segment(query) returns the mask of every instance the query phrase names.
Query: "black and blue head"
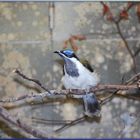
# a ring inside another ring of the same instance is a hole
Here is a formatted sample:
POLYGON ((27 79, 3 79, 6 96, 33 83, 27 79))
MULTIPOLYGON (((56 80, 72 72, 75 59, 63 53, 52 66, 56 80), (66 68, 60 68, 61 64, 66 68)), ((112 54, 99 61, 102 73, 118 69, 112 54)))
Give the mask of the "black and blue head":
POLYGON ((78 58, 72 50, 67 50, 69 49, 65 50, 57 51, 53 52, 58 54, 63 58, 64 62, 64 71, 63 69, 65 75, 65 72, 69 75, 73 77, 75 77, 79 76, 78 70, 75 63, 75 60, 80 60, 78 58))
POLYGON ((69 49, 65 50, 57 51, 53 52, 56 53, 60 55, 61 57, 65 59, 66 58, 70 58, 68 59, 72 58, 75 58, 79 60, 77 56, 75 55, 74 51, 73 51, 69 49))

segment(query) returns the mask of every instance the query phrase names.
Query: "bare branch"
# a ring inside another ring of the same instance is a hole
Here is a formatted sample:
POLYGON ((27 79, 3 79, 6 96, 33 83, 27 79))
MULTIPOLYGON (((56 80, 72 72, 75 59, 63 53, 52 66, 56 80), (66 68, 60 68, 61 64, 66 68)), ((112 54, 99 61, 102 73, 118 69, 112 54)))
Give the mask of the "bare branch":
MULTIPOLYGON (((68 97, 75 98, 75 99, 82 98, 86 91, 81 89, 68 89, 64 90, 50 90, 46 92, 42 93, 32 94, 34 93, 30 94, 24 95, 17 98, 13 98, 2 100, 0 100, 0 105, 7 108, 11 108, 22 105, 32 104, 36 104, 47 103, 51 101, 61 101, 67 99, 68 97)), ((100 92, 103 96, 103 92, 110 93, 113 95, 107 97, 112 97, 117 94, 117 95, 121 95, 123 94, 117 92, 122 90, 126 90, 125 91, 132 89, 139 89, 139 84, 135 82, 139 81, 140 73, 138 73, 131 78, 125 82, 125 85, 101 85, 101 84, 95 87, 90 88, 89 91, 95 93, 96 95, 100 95, 100 92), (107 92, 107 91, 111 91, 112 92, 107 92), (132 84, 133 82, 133 86, 132 84)), ((23 77, 22 75, 23 78, 26 77, 26 79, 30 79, 28 77, 23 74, 22 73, 23 77)), ((131 95, 131 92, 127 92, 129 93, 125 93, 126 97, 128 95, 131 95)), ((17 72, 20 73, 22 72, 17 72)), ((124 96, 124 94, 122 95, 124 96)), ((21 74, 20 75, 21 77, 21 74)))
MULTIPOLYGON (((77 98, 82 98, 85 93, 86 93, 85 90, 77 89, 69 89, 65 90, 51 90, 48 92, 33 94, 26 94, 28 95, 21 96, 17 98, 10 99, 0 100, 0 105, 7 108, 11 108, 17 106, 19 106, 25 104, 34 104, 45 103, 56 100, 63 100, 68 98, 66 97, 77 98)), ((92 87, 94 88, 89 89, 89 92, 93 92, 93 95, 96 92, 110 91, 111 90, 113 92, 117 90, 124 90, 135 89, 139 89, 138 85, 99 85, 96 87, 92 87)), ((105 92, 109 94, 111 92, 105 92)), ((120 94, 122 93, 118 93, 116 94, 120 94)), ((128 94, 131 95, 131 93, 128 94)), ((100 94, 95 94, 98 95, 100 94)), ((102 92, 101 94, 103 94, 102 92)))
POLYGON ((135 51, 134 56, 135 58, 140 52, 140 47, 135 51))
POLYGON ((121 31, 119 22, 115 22, 114 20, 114 22, 118 31, 118 33, 123 41, 127 50, 131 57, 133 62, 133 69, 136 74, 136 61, 134 56, 130 48, 129 47, 128 43, 122 33, 122 31, 121 31))
POLYGON ((24 79, 29 80, 27 81, 31 81, 35 83, 39 86, 46 91, 50 92, 49 91, 49 90, 43 86, 39 80, 30 78, 25 75, 22 73, 17 69, 16 69, 12 72, 14 72, 20 76, 24 79))
POLYGON ((131 84, 138 81, 139 78, 140 80, 140 72, 136 74, 135 75, 125 82, 125 83, 130 85, 131 84))
MULTIPOLYGON (((128 11, 138 3, 132 2, 129 4, 130 5, 126 7, 125 10, 126 12, 130 12, 128 11)), ((122 16, 119 16, 119 18, 117 22, 119 22, 117 23, 122 22, 120 21, 124 19, 120 17, 122 16)))
POLYGON ((65 128, 65 129, 69 127, 77 124, 85 120, 85 116, 83 116, 70 122, 66 124, 65 124, 61 127, 54 131, 57 132, 57 133, 60 132, 65 128))
MULTIPOLYGON (((111 18, 111 20, 109 21, 111 21, 116 25, 117 31, 123 41, 128 52, 132 59, 133 63, 133 69, 136 74, 136 70, 137 70, 135 57, 130 48, 129 47, 128 43, 123 34, 120 28, 120 22, 124 19, 119 15, 118 19, 114 17, 110 9, 110 7, 108 13, 111 18)), ((138 3, 131 2, 125 9, 126 14, 132 7, 133 7, 138 3)), ((104 2, 99 2, 104 6, 105 5, 104 2)))
POLYGON ((30 134, 35 137, 38 138, 48 138, 53 137, 53 135, 47 134, 47 133, 40 130, 34 128, 29 125, 28 125, 22 121, 18 118, 14 116, 13 116, 5 109, 1 106, 0 107, 0 116, 2 119, 3 120, 8 124, 10 123, 11 124, 20 129, 19 131, 17 128, 17 131, 21 133, 21 131, 25 131, 26 133, 30 134))
POLYGON ((32 117, 32 122, 45 124, 49 125, 47 124, 54 125, 58 125, 67 124, 73 121, 74 120, 52 120, 54 121, 42 118, 32 117))

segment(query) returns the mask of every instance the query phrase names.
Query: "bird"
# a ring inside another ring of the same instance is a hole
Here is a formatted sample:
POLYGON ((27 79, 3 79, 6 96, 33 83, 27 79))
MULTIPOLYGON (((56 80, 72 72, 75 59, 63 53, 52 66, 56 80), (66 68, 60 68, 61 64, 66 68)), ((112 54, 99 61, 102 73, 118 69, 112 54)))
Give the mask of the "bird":
POLYGON ((98 85, 100 81, 100 79, 97 73, 95 72, 94 71, 87 61, 84 62, 87 62, 83 64, 74 52, 74 51, 70 49, 67 49, 63 50, 53 51, 57 54, 63 59, 64 63, 63 68, 63 75, 61 80, 63 85, 64 85, 65 89, 84 89, 85 91, 85 93, 82 98, 83 99, 84 109, 84 115, 90 117, 100 117, 101 115, 100 109, 101 111, 100 105, 94 93, 89 92, 89 89, 98 85))

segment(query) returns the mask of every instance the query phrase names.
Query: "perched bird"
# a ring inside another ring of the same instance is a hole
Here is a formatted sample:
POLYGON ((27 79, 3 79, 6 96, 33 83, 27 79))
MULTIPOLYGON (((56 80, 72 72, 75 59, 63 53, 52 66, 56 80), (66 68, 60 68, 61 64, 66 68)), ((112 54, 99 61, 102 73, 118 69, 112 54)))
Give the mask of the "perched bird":
POLYGON ((80 61, 79 59, 72 50, 68 50, 69 49, 65 50, 57 51, 53 52, 56 53, 61 56, 64 61, 64 65, 63 70, 64 74, 62 78, 62 82, 65 88, 68 89, 85 89, 86 93, 87 94, 83 95, 83 99, 85 112, 84 112, 86 116, 91 117, 96 116, 100 117, 100 105, 96 97, 93 93, 89 93, 88 90, 92 87, 96 86, 99 82, 99 78, 97 74, 93 71, 92 67, 87 63, 83 65, 80 61))

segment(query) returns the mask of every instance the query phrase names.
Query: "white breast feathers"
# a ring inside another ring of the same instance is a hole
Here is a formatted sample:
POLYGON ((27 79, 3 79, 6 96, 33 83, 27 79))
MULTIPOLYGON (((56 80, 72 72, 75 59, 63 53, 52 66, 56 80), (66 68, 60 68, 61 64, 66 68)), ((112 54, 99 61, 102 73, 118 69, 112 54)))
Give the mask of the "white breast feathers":
POLYGON ((69 75, 66 72, 65 74, 62 78, 62 82, 65 88, 68 89, 86 89, 96 86, 99 82, 99 80, 100 82, 99 77, 96 72, 91 72, 78 61, 79 60, 74 59, 73 61, 76 65, 78 70, 79 76, 77 77, 73 77, 69 75))

